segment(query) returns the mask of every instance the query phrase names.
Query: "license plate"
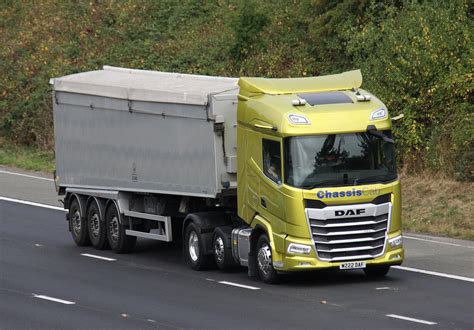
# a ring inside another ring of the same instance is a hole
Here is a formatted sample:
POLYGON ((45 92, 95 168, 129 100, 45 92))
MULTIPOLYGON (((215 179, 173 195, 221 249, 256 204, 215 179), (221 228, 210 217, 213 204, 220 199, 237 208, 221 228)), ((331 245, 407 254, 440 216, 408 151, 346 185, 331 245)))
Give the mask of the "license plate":
POLYGON ((340 265, 339 268, 340 269, 344 270, 349 269, 357 269, 366 268, 366 263, 363 261, 357 261, 355 262, 347 262, 340 265))

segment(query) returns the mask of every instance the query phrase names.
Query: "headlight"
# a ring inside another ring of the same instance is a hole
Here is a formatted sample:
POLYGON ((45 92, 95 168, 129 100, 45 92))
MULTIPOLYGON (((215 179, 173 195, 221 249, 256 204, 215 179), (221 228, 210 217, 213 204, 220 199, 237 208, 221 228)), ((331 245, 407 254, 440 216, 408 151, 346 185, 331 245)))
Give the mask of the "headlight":
POLYGON ((372 112, 370 118, 370 120, 378 120, 386 118, 388 113, 387 108, 386 110, 383 106, 382 108, 377 109, 372 112))
POLYGON ((289 113, 288 118, 291 124, 300 125, 310 125, 311 123, 309 119, 306 116, 298 114, 290 114, 289 113))
POLYGON ((391 239, 389 239, 389 243, 392 248, 396 248, 402 246, 403 242, 401 234, 400 236, 395 237, 391 239))
POLYGON ((301 254, 306 255, 310 253, 311 251, 311 246, 293 243, 290 243, 288 247, 287 252, 290 254, 301 254))

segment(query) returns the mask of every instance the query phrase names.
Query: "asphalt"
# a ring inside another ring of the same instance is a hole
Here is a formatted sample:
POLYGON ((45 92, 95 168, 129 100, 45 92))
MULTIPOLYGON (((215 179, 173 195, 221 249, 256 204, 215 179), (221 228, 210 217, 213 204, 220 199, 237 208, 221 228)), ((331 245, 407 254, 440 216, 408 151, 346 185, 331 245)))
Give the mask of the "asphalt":
MULTIPOLYGON (((256 328, 291 328, 368 329, 413 328, 472 329, 474 325, 474 283, 468 280, 474 278, 472 242, 414 235, 408 235, 414 239, 404 239, 408 257, 402 266, 468 277, 464 280, 413 272, 400 269, 392 269, 385 280, 370 280, 360 271, 341 271, 302 273, 288 277, 280 285, 266 285, 248 278, 244 269, 223 273, 214 269, 198 272, 188 269, 183 262, 179 245, 140 239, 134 253, 119 255, 109 251, 98 251, 90 247, 76 247, 68 231, 63 211, 22 204, 0 199, 0 329, 42 328, 46 329, 165 328, 229 329, 256 328), (436 323, 432 325, 386 316, 391 314, 436 323), (75 303, 68 305, 35 297, 42 295, 75 303), (86 257, 81 254, 90 254, 116 259, 111 261, 86 257), (230 286, 219 281, 224 281, 249 287, 230 286)), ((43 199, 55 200, 53 183, 49 181, 0 173, 0 196, 44 203, 43 199), (38 185, 45 195, 39 201, 32 185, 38 185), (7 175, 16 177, 16 184, 5 184, 7 175), (26 186, 21 186, 24 179, 26 186)))

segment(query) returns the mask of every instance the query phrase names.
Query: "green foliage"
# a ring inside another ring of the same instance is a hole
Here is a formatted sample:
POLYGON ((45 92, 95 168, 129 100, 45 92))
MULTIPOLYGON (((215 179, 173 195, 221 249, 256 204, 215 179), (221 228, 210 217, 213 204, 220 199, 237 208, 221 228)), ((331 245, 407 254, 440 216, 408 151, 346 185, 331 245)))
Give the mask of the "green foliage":
POLYGON ((232 23, 232 27, 234 31, 234 44, 231 50, 232 55, 238 60, 241 60, 251 54, 251 51, 260 40, 259 34, 269 22, 269 19, 259 9, 256 2, 252 0, 245 0, 240 6, 236 16, 232 23))
POLYGON ((410 3, 401 8, 373 5, 368 10, 372 17, 362 26, 354 26, 346 31, 347 51, 355 65, 361 68, 366 78, 365 86, 385 102, 392 113, 405 113, 405 118, 395 132, 404 160, 413 170, 427 165, 435 171, 443 171, 463 179, 472 178, 472 129, 472 105, 469 98, 472 93, 472 78, 469 73, 472 63, 472 42, 471 38, 472 24, 468 14, 467 3, 460 1, 452 1, 448 3, 410 3), (427 162, 422 161, 425 155, 427 162))
POLYGON ((405 118, 395 129, 401 159, 412 171, 426 167, 463 179, 473 180, 473 152, 474 148, 472 102, 472 4, 466 0, 441 1, 311 0, 275 0, 271 2, 251 0, 172 0, 74 1, 43 0, 39 1, 2 1, 0 7, 0 137, 14 144, 47 150, 52 150, 53 134, 49 78, 98 68, 108 65, 176 72, 231 76, 297 77, 341 72, 348 69, 362 68, 365 87, 384 101, 392 114, 405 113, 405 118))
POLYGON ((47 151, 26 147, 17 147, 5 144, 0 140, 2 143, 2 147, 0 150, 0 165, 4 165, 16 167, 29 170, 40 171, 51 173, 54 171, 54 153, 51 151, 47 151))

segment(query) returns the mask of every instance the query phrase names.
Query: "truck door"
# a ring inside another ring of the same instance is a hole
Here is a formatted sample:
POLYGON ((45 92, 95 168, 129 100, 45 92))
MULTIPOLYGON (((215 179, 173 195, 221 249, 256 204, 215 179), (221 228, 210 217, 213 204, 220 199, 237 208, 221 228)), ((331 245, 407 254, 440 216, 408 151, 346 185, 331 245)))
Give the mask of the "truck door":
POLYGON ((260 213, 265 216, 267 220, 271 221, 273 230, 277 233, 282 230, 283 221, 285 218, 285 214, 284 199, 281 190, 283 168, 282 165, 282 146, 281 139, 271 136, 267 136, 263 135, 261 141, 261 148, 262 161, 261 166, 262 170, 260 184, 260 213))

